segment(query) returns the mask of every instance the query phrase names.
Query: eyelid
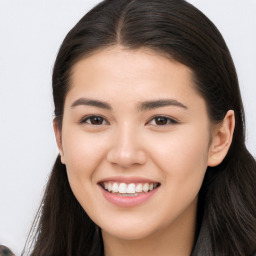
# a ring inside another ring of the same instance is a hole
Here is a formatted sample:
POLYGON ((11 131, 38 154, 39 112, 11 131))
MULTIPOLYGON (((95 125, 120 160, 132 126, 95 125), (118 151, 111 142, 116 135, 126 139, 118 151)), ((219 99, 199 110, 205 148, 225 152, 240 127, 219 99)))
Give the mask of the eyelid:
POLYGON ((81 125, 86 124, 94 126, 95 126, 109 125, 110 124, 108 120, 102 115, 94 114, 89 114, 91 115, 87 115, 81 118, 79 122, 81 125), (96 125, 85 122, 89 119, 93 117, 99 117, 103 119, 103 121, 107 122, 102 124, 96 125))
MULTIPOLYGON (((90 114, 81 118, 79 122, 81 125, 86 124, 94 126, 110 125, 110 123, 107 119, 107 118, 102 115, 98 114, 90 114), (92 117, 97 117, 102 118, 105 123, 97 125, 88 123, 86 121, 91 118, 94 118, 92 117)), ((152 117, 146 122, 146 125, 150 125, 150 124, 153 120, 160 117, 165 118, 170 122, 168 123, 163 125, 151 124, 151 125, 156 126, 162 126, 175 125, 180 123, 180 121, 175 118, 169 116, 163 115, 156 115, 152 117)))
POLYGON ((170 121, 170 123, 163 125, 151 124, 151 125, 158 126, 162 126, 175 125, 180 123, 180 121, 172 117, 164 115, 156 115, 152 117, 146 122, 146 125, 150 125, 150 122, 151 122, 155 119, 159 117, 165 118, 170 121))

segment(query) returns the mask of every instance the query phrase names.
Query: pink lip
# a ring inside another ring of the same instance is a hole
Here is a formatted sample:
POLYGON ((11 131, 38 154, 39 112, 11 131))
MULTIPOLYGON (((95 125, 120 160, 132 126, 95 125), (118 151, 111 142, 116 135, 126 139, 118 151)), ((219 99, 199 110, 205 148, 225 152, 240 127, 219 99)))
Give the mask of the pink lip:
POLYGON ((141 204, 148 200, 158 191, 159 187, 156 188, 146 193, 142 193, 136 196, 131 197, 127 196, 119 196, 115 194, 106 191, 100 184, 99 187, 102 192, 105 199, 106 199, 113 204, 120 207, 133 207, 141 204))

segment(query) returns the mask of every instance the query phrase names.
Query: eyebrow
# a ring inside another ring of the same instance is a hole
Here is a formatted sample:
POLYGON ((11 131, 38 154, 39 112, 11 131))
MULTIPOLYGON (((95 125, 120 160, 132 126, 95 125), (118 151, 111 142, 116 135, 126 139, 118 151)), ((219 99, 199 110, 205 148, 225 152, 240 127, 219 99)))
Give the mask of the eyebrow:
POLYGON ((174 99, 160 99, 158 100, 149 101, 143 102, 138 104, 138 107, 137 107, 139 111, 144 111, 159 108, 161 107, 172 106, 180 107, 184 109, 188 109, 189 108, 180 102, 174 99))
MULTIPOLYGON (((171 106, 180 107, 184 109, 188 109, 189 108, 180 102, 174 99, 158 99, 160 100, 155 100, 142 102, 137 105, 138 112, 139 111, 145 111, 154 109, 162 107, 171 106)), ((72 103, 71 108, 75 108, 74 107, 83 105, 88 106, 92 106, 108 110, 112 110, 112 108, 110 104, 106 102, 98 100, 85 98, 80 98, 78 99, 72 103)))
POLYGON ((73 102, 71 106, 71 108, 73 108, 77 106, 83 105, 92 106, 108 110, 112 110, 112 107, 107 103, 102 101, 91 99, 83 98, 79 98, 79 99, 73 102))

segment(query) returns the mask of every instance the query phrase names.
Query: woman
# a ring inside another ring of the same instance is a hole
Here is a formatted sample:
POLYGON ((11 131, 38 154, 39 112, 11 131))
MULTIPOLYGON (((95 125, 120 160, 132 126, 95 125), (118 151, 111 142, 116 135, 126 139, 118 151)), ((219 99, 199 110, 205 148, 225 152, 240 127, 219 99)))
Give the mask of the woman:
POLYGON ((108 256, 127 255, 252 255, 256 248, 256 200, 255 196, 256 162, 245 147, 244 122, 244 113, 235 68, 226 44, 216 27, 196 8, 182 0, 106 0, 87 13, 68 34, 61 46, 55 63, 52 80, 55 109, 54 129, 60 153, 53 168, 38 215, 33 226, 26 253, 32 255, 104 255, 108 256))

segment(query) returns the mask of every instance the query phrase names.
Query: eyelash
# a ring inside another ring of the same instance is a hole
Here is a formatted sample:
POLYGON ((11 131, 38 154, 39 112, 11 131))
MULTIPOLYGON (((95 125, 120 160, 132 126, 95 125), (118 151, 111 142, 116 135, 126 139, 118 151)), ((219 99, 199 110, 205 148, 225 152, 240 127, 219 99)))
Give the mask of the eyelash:
POLYGON ((149 120, 146 124, 150 124, 153 120, 155 120, 155 124, 152 125, 159 126, 164 126, 171 125, 175 125, 179 123, 178 121, 170 117, 160 115, 156 115, 158 116, 155 116, 149 120), (166 124, 158 125, 156 123, 156 119, 160 119, 161 118, 167 121, 167 123, 166 124))
MULTIPOLYGON (((150 124, 153 121, 155 120, 155 124, 151 124, 152 125, 156 126, 160 126, 175 125, 180 123, 176 120, 172 118, 165 116, 158 115, 156 116, 155 116, 148 121, 147 120, 146 125, 150 124), (162 120, 166 121, 168 123, 164 124, 160 125, 161 124, 156 124, 156 119, 159 119, 162 118, 162 120)), ((80 124, 88 124, 94 126, 109 125, 110 123, 103 117, 99 115, 91 115, 83 118, 80 122, 80 124), (102 120, 103 122, 104 123, 97 124, 93 124, 92 121, 93 118, 97 118, 102 120), (90 123, 88 123, 88 120, 90 120, 90 123)))
POLYGON ((91 116, 87 116, 83 118, 80 122, 80 124, 88 124, 94 126, 107 125, 105 124, 109 125, 109 124, 108 120, 107 122, 105 118, 99 115, 89 115, 91 116), (88 120, 91 120, 91 122, 93 118, 98 118, 104 120, 102 121, 106 123, 102 124, 92 124, 92 122, 88 123, 88 120))

